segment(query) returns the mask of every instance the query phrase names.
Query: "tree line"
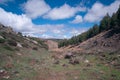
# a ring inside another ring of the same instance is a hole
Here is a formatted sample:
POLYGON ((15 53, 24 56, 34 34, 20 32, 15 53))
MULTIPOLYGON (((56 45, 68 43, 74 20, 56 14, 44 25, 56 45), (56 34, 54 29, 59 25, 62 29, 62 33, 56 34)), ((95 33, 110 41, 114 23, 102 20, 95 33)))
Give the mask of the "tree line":
POLYGON ((77 36, 74 36, 70 39, 65 39, 59 42, 58 47, 68 46, 69 45, 74 45, 72 44, 76 45, 92 37, 93 37, 98 34, 104 31, 106 31, 110 29, 112 29, 116 32, 120 32, 120 5, 119 8, 117 12, 115 14, 114 12, 112 16, 109 16, 108 12, 106 15, 107 16, 104 16, 102 20, 101 20, 99 25, 97 24, 96 24, 91 28, 87 31, 77 36))

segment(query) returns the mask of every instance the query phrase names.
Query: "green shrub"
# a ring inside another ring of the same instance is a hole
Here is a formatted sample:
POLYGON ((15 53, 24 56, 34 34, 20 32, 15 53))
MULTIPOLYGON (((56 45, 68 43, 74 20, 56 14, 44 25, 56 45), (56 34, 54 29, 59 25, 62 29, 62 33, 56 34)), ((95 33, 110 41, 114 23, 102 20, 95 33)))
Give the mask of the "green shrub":
POLYGON ((5 41, 5 39, 1 39, 0 37, 0 43, 4 43, 5 41))
POLYGON ((38 48, 37 47, 33 47, 33 50, 38 50, 38 48))
POLYGON ((9 45, 13 46, 17 46, 17 43, 13 40, 9 40, 8 43, 9 45))
POLYGON ((12 51, 14 51, 14 49, 7 45, 3 47, 6 49, 12 51))
POLYGON ((29 48, 29 45, 25 43, 23 43, 22 46, 26 48, 29 48))

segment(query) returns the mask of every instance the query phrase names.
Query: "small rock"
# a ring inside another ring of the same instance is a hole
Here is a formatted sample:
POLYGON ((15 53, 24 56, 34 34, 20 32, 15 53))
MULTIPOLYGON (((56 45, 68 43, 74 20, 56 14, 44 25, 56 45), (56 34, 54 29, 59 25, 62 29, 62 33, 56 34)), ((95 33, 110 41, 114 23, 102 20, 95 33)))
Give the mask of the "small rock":
POLYGON ((101 74, 104 74, 104 71, 100 71, 101 74))
POLYGON ((23 46, 19 43, 17 43, 17 47, 21 47, 20 48, 23 46))
POLYGON ((75 76, 74 79, 77 80, 78 78, 79 77, 75 76))
POLYGON ((31 40, 29 38, 25 38, 29 41, 31 40))
POLYGON ((55 64, 59 64, 60 62, 58 60, 53 63, 55 64))
POLYGON ((2 78, 8 79, 11 77, 9 76, 5 76, 2 78))
POLYGON ((120 57, 120 55, 117 56, 120 57))
POLYGON ((33 50, 38 50, 38 48, 37 47, 33 47, 33 50))
POLYGON ((89 67, 92 65, 88 64, 85 66, 89 67))
POLYGON ((79 60, 77 59, 70 59, 69 62, 71 64, 76 65, 74 64, 79 64, 79 60))
POLYGON ((89 60, 86 60, 83 62, 88 63, 89 63, 89 60))
POLYGON ((69 66, 65 64, 61 65, 64 67, 68 67, 69 66))
POLYGON ((5 72, 5 70, 0 70, 0 74, 1 73, 5 72))
POLYGON ((4 39, 3 36, 0 35, 0 39, 4 39))
POLYGON ((20 73, 17 71, 13 71, 14 74, 20 73))
POLYGON ((34 40, 32 41, 34 44, 38 44, 38 42, 34 40))
POLYGON ((74 56, 73 55, 72 53, 67 53, 64 58, 67 59, 69 59, 74 56))
POLYGON ((19 53, 15 53, 19 56, 23 55, 20 53, 19 53))

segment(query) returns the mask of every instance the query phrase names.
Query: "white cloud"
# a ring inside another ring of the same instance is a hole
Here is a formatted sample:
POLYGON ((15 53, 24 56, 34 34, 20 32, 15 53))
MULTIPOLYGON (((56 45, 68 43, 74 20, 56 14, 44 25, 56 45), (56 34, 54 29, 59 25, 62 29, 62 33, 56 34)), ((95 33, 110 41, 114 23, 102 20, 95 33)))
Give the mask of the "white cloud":
POLYGON ((48 34, 44 34, 40 37, 48 39, 48 38, 52 38, 54 37, 48 34))
POLYGON ((120 1, 118 0, 115 1, 115 2, 108 6, 102 4, 98 2, 95 3, 85 16, 84 19, 85 21, 92 22, 100 21, 108 12, 110 16, 115 12, 118 10, 120 3, 120 1))
POLYGON ((61 33, 61 31, 57 29, 54 29, 53 32, 57 34, 61 33))
POLYGON ((82 16, 78 15, 77 15, 73 21, 70 22, 76 24, 83 22, 83 20, 82 16))
POLYGON ((64 6, 56 7, 52 9, 51 8, 44 0, 28 0, 27 2, 23 4, 23 9, 28 17, 32 18, 33 19, 39 17, 43 16, 41 17, 54 20, 60 19, 64 19, 72 17, 78 12, 82 12, 86 11, 86 8, 85 7, 81 7, 77 6, 78 7, 72 7, 67 4, 62 5, 64 6))
MULTIPOLYGON (((48 24, 44 25, 37 25, 33 24, 31 19, 29 18, 24 14, 20 15, 14 14, 11 12, 7 12, 1 8, 0 9, 0 23, 1 23, 7 26, 11 26, 15 31, 20 32, 21 32, 26 35, 30 34, 31 35, 36 33, 41 34, 42 34, 48 31, 55 32, 54 30, 58 30, 57 29, 61 30, 64 26, 63 24, 52 25, 48 24)), ((57 31, 58 34, 60 31, 57 31)))
POLYGON ((70 34, 74 36, 78 35, 88 30, 89 29, 84 27, 82 28, 77 29, 73 28, 70 33, 70 34))
POLYGON ((28 0, 27 2, 23 4, 23 6, 24 10, 28 17, 29 16, 31 18, 35 18, 39 17, 43 15, 49 11, 51 9, 49 5, 46 4, 44 0, 28 0))
POLYGON ((57 24, 53 25, 49 24, 41 25, 36 25, 33 23, 32 22, 31 18, 27 17, 25 14, 19 15, 11 13, 13 12, 8 12, 1 8, 0 9, 0 23, 4 24, 4 25, 12 27, 15 31, 20 32, 24 33, 23 34, 23 35, 27 35, 35 37, 50 38, 62 38, 60 39, 65 38, 69 38, 75 34, 81 33, 82 30, 85 30, 85 28, 81 29, 83 28, 77 29, 78 28, 74 29, 74 30, 66 25, 62 24, 57 24))
POLYGON ((82 12, 86 11, 86 8, 82 7, 84 8, 80 7, 72 7, 67 4, 64 4, 64 5, 58 8, 59 7, 55 8, 54 8, 45 15, 44 18, 53 19, 51 20, 64 19, 69 18, 74 16, 76 13, 81 11, 82 12))
POLYGON ((4 24, 5 25, 11 26, 17 31, 22 31, 31 30, 31 29, 33 25, 31 21, 31 19, 30 19, 25 15, 24 14, 20 15, 12 14, 14 13, 4 11, 1 7, 0 9, 0 22, 4 24))
POLYGON ((74 35, 76 35, 80 34, 80 31, 79 31, 75 29, 73 29, 70 33, 74 35))
POLYGON ((38 37, 40 36, 30 33, 26 33, 28 34, 23 34, 26 36, 34 37, 38 37))

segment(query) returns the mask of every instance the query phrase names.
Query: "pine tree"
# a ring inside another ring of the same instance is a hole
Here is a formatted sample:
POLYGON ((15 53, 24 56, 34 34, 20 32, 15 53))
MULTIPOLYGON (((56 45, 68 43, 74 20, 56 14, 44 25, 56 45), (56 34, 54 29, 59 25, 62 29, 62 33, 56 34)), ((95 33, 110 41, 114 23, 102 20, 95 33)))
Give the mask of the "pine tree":
POLYGON ((116 25, 117 27, 117 14, 115 13, 114 12, 111 18, 110 27, 111 28, 115 28, 116 25))
POLYGON ((105 30, 108 30, 110 27, 110 21, 111 19, 108 13, 107 14, 103 19, 102 19, 100 23, 100 27, 99 31, 101 32, 105 30))
POLYGON ((120 6, 119 4, 119 8, 117 12, 117 20, 118 28, 120 28, 120 6))

